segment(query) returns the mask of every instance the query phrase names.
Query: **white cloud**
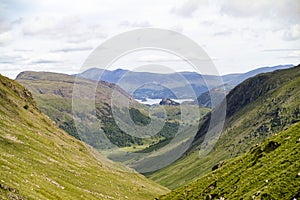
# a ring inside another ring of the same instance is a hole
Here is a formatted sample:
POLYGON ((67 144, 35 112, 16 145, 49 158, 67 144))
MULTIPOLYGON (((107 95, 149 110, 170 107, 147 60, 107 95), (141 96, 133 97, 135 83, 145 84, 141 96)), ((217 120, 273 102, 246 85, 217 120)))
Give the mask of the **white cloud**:
POLYGON ((192 17, 195 11, 197 11, 201 4, 206 4, 206 1, 200 0, 188 0, 179 6, 171 8, 171 13, 184 17, 192 17))
POLYGON ((178 58, 180 57, 170 55, 166 56, 168 55, 147 54, 149 55, 144 55, 138 58, 138 62, 146 62, 150 63, 163 62, 172 62, 181 61, 182 59, 178 58))
POLYGON ((7 22, 0 18, 0 45, 5 45, 10 42, 11 42, 13 38, 13 34, 11 25, 7 22))
POLYGON ((48 64, 59 63, 63 63, 62 55, 58 53, 42 53, 37 55, 31 56, 33 57, 29 59, 28 64, 48 64))
POLYGON ((140 21, 130 22, 127 20, 123 20, 125 21, 121 21, 120 25, 122 26, 136 28, 141 28, 150 27, 153 26, 149 23, 151 22, 145 21, 140 21))
POLYGON ((288 40, 296 40, 300 39, 300 24, 295 24, 297 25, 292 25, 288 30, 284 31, 283 35, 283 39, 288 40))
POLYGON ((296 58, 300 60, 300 50, 296 51, 293 51, 282 57, 284 58, 288 58, 293 59, 291 58, 296 58))
POLYGON ((230 30, 226 31, 223 31, 214 33, 215 36, 227 36, 232 34, 232 31, 228 31, 230 30))
POLYGON ((171 27, 168 29, 181 33, 184 31, 184 27, 181 25, 177 24, 177 25, 171 27))
POLYGON ((24 18, 20 17, 19 18, 12 21, 11 24, 12 25, 18 25, 22 23, 23 23, 23 19, 24 18))
POLYGON ((287 52, 296 51, 300 51, 299 47, 298 49, 267 49, 261 50, 264 52, 287 52))
POLYGON ((284 21, 288 23, 296 23, 300 21, 300 5, 298 1, 292 0, 282 0, 276 1, 268 0, 252 1, 230 0, 225 0, 221 7, 221 12, 225 14, 237 17, 256 17, 264 19, 268 19, 275 18, 280 21, 284 21))
POLYGON ((16 65, 21 62, 26 60, 27 59, 20 55, 6 54, 4 54, 0 56, 0 63, 3 64, 14 64, 16 65))
POLYGON ((46 38, 52 40, 63 39, 68 42, 78 43, 79 42, 85 42, 96 37, 99 38, 105 38, 108 36, 104 33, 103 33, 100 26, 96 24, 90 25, 83 22, 79 16, 75 16, 71 16, 55 17, 36 17, 28 21, 23 28, 23 33, 25 36, 36 37, 46 38))
POLYGON ((8 24, 10 23, 8 23, 2 19, 0 17, 0 33, 5 32, 11 29, 10 25, 8 24))
POLYGON ((6 44, 11 42, 13 39, 13 33, 11 31, 8 31, 0 33, 0 45, 6 45, 6 44))
POLYGON ((35 18, 26 23, 23 29, 23 31, 24 35, 35 36, 52 36, 53 38, 58 37, 64 36, 73 29, 76 28, 76 24, 78 24, 79 20, 74 17, 70 17, 63 19, 56 19, 53 17, 35 17, 35 18))
POLYGON ((89 51, 93 49, 93 47, 88 46, 84 47, 67 47, 59 49, 57 49, 50 52, 63 52, 67 53, 68 52, 83 51, 89 51))
MULTIPOLYGON (((202 46, 211 58, 217 58, 213 61, 219 68, 220 73, 241 72, 249 70, 257 66, 283 64, 286 60, 282 57, 288 57, 289 63, 297 63, 300 59, 291 51, 285 52, 271 51, 267 53, 264 49, 296 49, 300 46, 299 33, 299 2, 294 0, 270 1, 271 0, 251 1, 223 0, 219 1, 197 0, 167 0, 163 1, 155 0, 141 2, 137 0, 75 0, 53 0, 49 1, 31 0, 24 0, 10 1, 0 2, 0 17, 0 29, 0 71, 2 65, 11 66, 7 69, 31 70, 53 70, 71 72, 79 68, 91 51, 107 39, 113 36, 133 29, 146 27, 167 28, 182 33, 202 46)), ((181 69, 179 59, 162 55, 150 54, 143 57, 131 57, 118 62, 116 68, 141 64, 143 58, 146 64, 158 61, 165 64, 169 62, 176 68, 181 69)), ((6 70, 6 74, 15 74, 16 70, 10 73, 6 70)))

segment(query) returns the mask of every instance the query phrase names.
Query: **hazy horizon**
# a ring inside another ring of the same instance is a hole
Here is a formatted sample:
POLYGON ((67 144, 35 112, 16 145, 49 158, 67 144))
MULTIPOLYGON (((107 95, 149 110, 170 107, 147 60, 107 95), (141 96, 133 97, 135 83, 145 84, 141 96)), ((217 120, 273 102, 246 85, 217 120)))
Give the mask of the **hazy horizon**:
MULTIPOLYGON (((288 66, 293 64, 281 64, 283 65, 267 66, 263 66, 251 69, 250 71, 239 72, 235 73, 234 72, 232 73, 220 74, 218 75, 222 76, 237 74, 241 74, 249 72, 256 69, 270 67, 270 68, 280 66, 288 66)), ((37 70, 23 70, 25 71, 20 71, 16 76, 12 77, 6 76, 13 79, 14 79, 22 72, 27 71, 42 72, 59 73, 70 75, 74 75, 78 73, 69 73, 57 71, 53 71, 37 70)), ((147 71, 137 71, 124 68, 116 68, 114 69, 108 69, 108 71, 122 70, 126 70, 134 72, 146 72, 150 73, 165 74, 171 74, 175 72, 169 72, 171 73, 165 72, 147 71)), ((175 71, 179 73, 192 72, 199 73, 195 71, 175 71)), ((98 69, 105 70, 104 68, 100 68, 92 67, 87 70, 94 69, 98 69)), ((200 74, 203 75, 215 75, 213 74, 200 74)), ((5 74, 0 73, 1 74, 5 76, 5 74)), ((294 65, 292 66, 296 66, 298 65, 294 65)), ((86 69, 85 71, 87 71, 86 69)), ((79 71, 78 72, 79 74, 79 71)))

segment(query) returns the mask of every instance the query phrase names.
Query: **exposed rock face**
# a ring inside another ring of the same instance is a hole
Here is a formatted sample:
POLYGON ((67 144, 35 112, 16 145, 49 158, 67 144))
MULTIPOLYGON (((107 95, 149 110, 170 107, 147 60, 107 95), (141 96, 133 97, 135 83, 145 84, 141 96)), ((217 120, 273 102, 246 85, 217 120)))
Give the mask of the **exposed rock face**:
POLYGON ((162 105, 177 106, 181 104, 179 103, 174 101, 168 98, 163 98, 160 102, 159 104, 162 105))

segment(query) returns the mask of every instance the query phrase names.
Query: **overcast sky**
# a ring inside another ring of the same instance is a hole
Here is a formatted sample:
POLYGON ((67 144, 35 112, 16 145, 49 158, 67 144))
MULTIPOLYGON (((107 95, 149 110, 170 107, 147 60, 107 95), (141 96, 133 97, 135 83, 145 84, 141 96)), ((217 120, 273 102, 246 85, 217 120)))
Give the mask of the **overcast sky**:
MULTIPOLYGON (((103 42, 118 34, 131 30, 148 27, 168 29, 182 33, 196 42, 205 50, 216 66, 220 74, 224 74, 248 71, 255 68, 283 64, 300 64, 300 1, 294 0, 262 0, 258 1, 224 0, 217 1, 199 0, 163 0, 74 0, 0 0, 0 73, 13 78, 20 72, 25 70, 52 71, 72 74, 78 72, 87 56, 98 46, 103 42)), ((165 53, 151 51, 126 56, 112 65, 116 68, 135 69, 138 65, 155 64, 168 66, 178 71, 193 70, 165 53)))

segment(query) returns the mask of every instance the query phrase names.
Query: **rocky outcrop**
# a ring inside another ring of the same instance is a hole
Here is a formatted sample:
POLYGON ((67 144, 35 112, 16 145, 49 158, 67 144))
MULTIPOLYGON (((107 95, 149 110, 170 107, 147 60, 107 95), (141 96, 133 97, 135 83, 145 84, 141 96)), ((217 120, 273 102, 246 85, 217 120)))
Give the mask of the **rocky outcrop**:
POLYGON ((181 104, 179 103, 174 101, 168 98, 163 98, 160 102, 159 104, 162 105, 177 106, 181 104))

